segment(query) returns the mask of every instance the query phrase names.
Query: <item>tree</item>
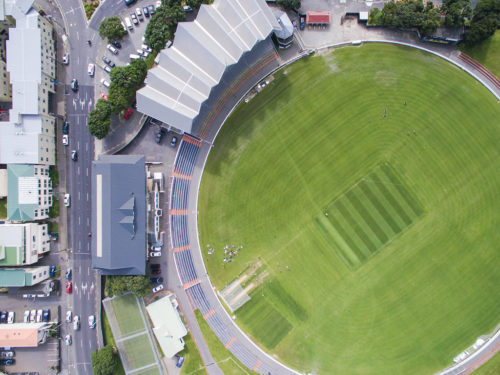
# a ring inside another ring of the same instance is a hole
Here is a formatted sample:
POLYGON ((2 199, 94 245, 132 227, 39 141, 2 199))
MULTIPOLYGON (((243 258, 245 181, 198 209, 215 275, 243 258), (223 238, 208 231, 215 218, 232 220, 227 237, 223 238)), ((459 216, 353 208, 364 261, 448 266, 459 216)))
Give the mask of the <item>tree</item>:
POLYGON ((118 40, 124 37, 128 33, 124 29, 120 18, 116 16, 113 16, 102 21, 99 27, 99 34, 102 38, 106 38, 110 41, 114 40, 118 40))
POLYGON ((472 12, 470 0, 444 0, 442 4, 441 9, 445 14, 445 24, 448 26, 463 26, 466 19, 470 19, 472 15, 472 12))
POLYGON ((466 34, 466 45, 473 45, 486 39, 493 35, 500 26, 500 0, 480 0, 476 6, 473 13, 473 17, 470 28, 466 34))
POLYGON ((105 289, 108 296, 118 296, 130 291, 135 295, 139 297, 143 297, 149 294, 150 290, 150 285, 148 276, 107 276, 106 279, 105 289))
POLYGON ((146 28, 145 35, 145 43, 151 48, 157 52, 165 48, 166 42, 174 35, 178 22, 184 21, 186 16, 181 7, 180 4, 173 0, 165 1, 162 6, 158 7, 155 13, 151 18, 146 28))
POLYGON ((212 0, 187 0, 185 1, 186 5, 190 6, 194 9, 198 9, 201 5, 202 4, 209 4, 213 2, 212 0))
POLYGON ((96 375, 112 375, 118 363, 116 355, 112 346, 108 344, 99 350, 95 349, 91 355, 93 374, 96 375))
POLYGON ((286 9, 290 10, 295 9, 299 9, 301 6, 301 0, 276 0, 276 2, 277 4, 282 6, 286 9))
POLYGON ((111 122, 111 110, 109 102, 103 99, 99 99, 94 110, 90 112, 88 120, 88 125, 89 133, 95 137, 99 139, 103 139, 108 134, 111 122))
POLYGON ((137 90, 141 87, 147 74, 147 69, 146 62, 140 58, 136 60, 132 60, 129 65, 121 67, 116 67, 110 72, 111 81, 108 96, 111 112, 116 114, 127 109, 134 98, 137 90))

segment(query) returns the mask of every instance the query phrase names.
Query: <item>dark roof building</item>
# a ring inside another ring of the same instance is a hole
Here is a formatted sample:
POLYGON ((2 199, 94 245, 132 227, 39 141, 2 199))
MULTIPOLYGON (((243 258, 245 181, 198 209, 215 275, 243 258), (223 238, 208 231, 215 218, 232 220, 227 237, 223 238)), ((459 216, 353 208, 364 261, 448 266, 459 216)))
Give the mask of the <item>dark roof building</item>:
POLYGON ((326 25, 330 24, 330 12, 328 11, 310 11, 306 12, 306 23, 309 25, 326 25))
POLYGON ((145 162, 144 156, 128 155, 101 155, 98 160, 93 162, 92 173, 92 268, 100 270, 103 275, 145 275, 145 270, 147 243, 146 232, 146 185, 145 162))
POLYGON ((274 13, 280 27, 275 29, 274 30, 274 34, 279 47, 280 48, 286 48, 290 47, 293 42, 293 37, 294 29, 293 25, 288 16, 285 12, 279 10, 274 13))

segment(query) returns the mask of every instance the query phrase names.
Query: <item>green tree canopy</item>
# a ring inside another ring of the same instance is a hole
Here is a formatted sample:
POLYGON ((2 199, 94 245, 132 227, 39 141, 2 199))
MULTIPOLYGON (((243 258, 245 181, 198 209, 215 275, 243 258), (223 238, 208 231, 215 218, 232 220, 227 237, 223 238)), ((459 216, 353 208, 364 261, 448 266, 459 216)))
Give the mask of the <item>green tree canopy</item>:
POLYGON ((90 112, 88 120, 88 125, 89 133, 95 137, 99 139, 103 139, 108 134, 111 122, 111 111, 110 104, 107 100, 99 99, 94 110, 90 112))
POLYGON ((282 6, 286 9, 299 9, 301 6, 301 0, 276 0, 276 2, 277 4, 282 6))
POLYGON ((498 28, 500 28, 500 0, 480 0, 473 11, 473 18, 469 29, 466 34, 466 45, 474 45, 492 36, 498 28))
POLYGON ((99 350, 96 349, 91 355, 93 374, 96 375, 112 375, 118 363, 118 359, 116 355, 112 346, 108 344, 99 350))
POLYGON ((110 41, 114 40, 118 40, 124 37, 128 31, 124 30, 120 17, 115 16, 104 19, 99 26, 99 34, 102 38, 106 38, 110 41))
POLYGON ((445 14, 445 24, 448 26, 463 26, 466 19, 470 19, 472 15, 472 12, 470 0, 443 0, 442 4, 441 9, 445 14))
POLYGON ((134 98, 137 90, 141 87, 147 74, 147 69, 146 62, 141 59, 132 60, 128 66, 116 67, 110 72, 111 82, 108 95, 111 112, 115 114, 127 109, 134 98))
POLYGON ((166 42, 173 37, 178 22, 184 21, 186 16, 181 7, 179 2, 172 0, 164 1, 162 6, 158 7, 155 13, 151 18, 146 28, 145 35, 145 43, 151 48, 157 52, 165 48, 166 42))
POLYGON ((143 297, 147 295, 150 291, 150 285, 148 276, 107 276, 106 279, 105 289, 108 296, 120 296, 129 291, 139 297, 143 297))

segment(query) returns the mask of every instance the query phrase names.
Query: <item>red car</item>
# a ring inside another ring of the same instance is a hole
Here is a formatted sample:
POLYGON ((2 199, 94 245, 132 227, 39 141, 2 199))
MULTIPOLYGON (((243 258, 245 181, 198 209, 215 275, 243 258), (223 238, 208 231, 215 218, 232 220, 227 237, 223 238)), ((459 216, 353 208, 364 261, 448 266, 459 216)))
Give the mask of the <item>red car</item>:
POLYGON ((71 292, 72 294, 72 283, 70 282, 66 282, 66 293, 70 294, 71 292))
POLYGON ((133 110, 132 109, 128 109, 124 115, 124 118, 128 120, 128 118, 129 120, 132 114, 133 114, 133 110))

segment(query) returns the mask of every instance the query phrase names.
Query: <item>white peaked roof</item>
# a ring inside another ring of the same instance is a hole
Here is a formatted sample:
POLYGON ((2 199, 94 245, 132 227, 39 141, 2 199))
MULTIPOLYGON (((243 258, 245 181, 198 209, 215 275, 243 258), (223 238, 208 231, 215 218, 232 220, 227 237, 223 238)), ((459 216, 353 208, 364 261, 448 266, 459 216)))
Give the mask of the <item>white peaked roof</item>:
POLYGON ((265 0, 215 0, 212 5, 202 5, 195 20, 191 22, 183 22, 178 24, 173 47, 160 51, 159 64, 148 72, 146 86, 137 92, 137 103, 139 111, 185 132, 191 133, 193 121, 198 114, 202 104, 209 96, 212 88, 218 84, 227 67, 237 63, 243 54, 249 51, 259 42, 267 38, 275 28, 280 28, 265 0))

